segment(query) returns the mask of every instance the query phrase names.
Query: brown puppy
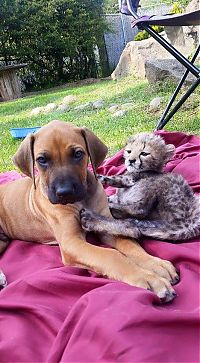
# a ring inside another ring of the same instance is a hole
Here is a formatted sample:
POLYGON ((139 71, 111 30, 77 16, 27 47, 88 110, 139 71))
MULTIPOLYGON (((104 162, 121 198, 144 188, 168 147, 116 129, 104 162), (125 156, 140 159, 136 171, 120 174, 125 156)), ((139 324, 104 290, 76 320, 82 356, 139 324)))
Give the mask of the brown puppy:
POLYGON ((79 213, 82 208, 87 208, 105 216, 110 216, 106 195, 100 182, 96 180, 95 175, 87 170, 88 161, 90 157, 94 171, 101 163, 105 157, 107 150, 106 146, 88 129, 76 127, 69 123, 58 121, 52 121, 34 134, 28 136, 22 143, 14 157, 14 162, 28 177, 0 186, 0 249, 3 250, 11 239, 17 239, 47 243, 58 241, 60 248, 63 263, 67 265, 79 266, 90 269, 114 279, 125 282, 131 285, 151 289, 165 302, 174 299, 175 293, 171 285, 178 280, 177 273, 171 263, 149 255, 134 240, 103 235, 102 240, 118 250, 94 246, 85 241, 85 232, 81 229, 79 213), (35 177, 35 167, 39 174, 35 177))

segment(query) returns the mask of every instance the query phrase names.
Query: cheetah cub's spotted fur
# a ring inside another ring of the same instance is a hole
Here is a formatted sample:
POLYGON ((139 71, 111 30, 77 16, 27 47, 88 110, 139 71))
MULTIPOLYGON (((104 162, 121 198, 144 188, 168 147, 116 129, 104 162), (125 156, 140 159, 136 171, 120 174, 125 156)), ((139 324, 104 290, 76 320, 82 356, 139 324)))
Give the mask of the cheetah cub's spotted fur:
POLYGON ((88 210, 81 211, 81 219, 82 225, 85 230, 100 232, 106 232, 110 234, 138 238, 145 236, 166 240, 186 240, 200 235, 200 198, 195 195, 190 187, 181 175, 170 173, 164 174, 163 169, 164 165, 173 155, 175 151, 174 145, 170 144, 166 145, 163 139, 159 136, 153 134, 141 133, 129 139, 124 151, 125 165, 128 171, 123 175, 110 177, 104 176, 98 176, 102 183, 119 188, 116 194, 109 198, 109 205, 112 213, 115 219, 102 217, 88 210))

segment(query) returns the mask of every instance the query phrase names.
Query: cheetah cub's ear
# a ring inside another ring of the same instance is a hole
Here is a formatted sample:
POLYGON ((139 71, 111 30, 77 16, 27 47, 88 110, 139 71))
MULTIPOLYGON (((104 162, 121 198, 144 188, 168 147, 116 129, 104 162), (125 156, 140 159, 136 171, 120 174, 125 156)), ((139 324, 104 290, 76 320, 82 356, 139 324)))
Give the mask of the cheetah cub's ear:
POLYGON ((166 149, 165 156, 165 162, 166 162, 171 159, 174 154, 176 149, 174 145, 172 144, 168 144, 167 146, 166 144, 165 151, 166 149))

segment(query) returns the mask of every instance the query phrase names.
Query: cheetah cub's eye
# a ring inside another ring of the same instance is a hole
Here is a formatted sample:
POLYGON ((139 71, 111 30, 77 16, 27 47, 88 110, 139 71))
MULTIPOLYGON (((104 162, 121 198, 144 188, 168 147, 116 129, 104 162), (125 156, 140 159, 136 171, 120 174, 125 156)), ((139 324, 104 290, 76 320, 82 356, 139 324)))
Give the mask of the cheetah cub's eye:
POLYGON ((150 155, 150 153, 145 152, 141 152, 141 154, 139 155, 146 156, 150 155))
POLYGON ((129 155, 131 152, 131 150, 126 150, 126 151, 129 155))

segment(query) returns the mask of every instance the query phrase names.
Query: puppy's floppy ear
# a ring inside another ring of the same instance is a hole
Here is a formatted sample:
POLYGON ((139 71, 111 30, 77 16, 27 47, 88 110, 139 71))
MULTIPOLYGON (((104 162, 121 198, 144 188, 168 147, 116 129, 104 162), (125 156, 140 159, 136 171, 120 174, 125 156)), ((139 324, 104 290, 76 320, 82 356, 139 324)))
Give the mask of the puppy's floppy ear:
POLYGON ((81 132, 85 141, 88 154, 90 158, 93 170, 95 176, 96 178, 96 169, 103 161, 104 160, 108 150, 106 145, 91 131, 85 127, 83 127, 82 129, 81 127, 81 132))
POLYGON ((30 134, 26 136, 26 137, 22 142, 19 148, 13 157, 13 161, 16 166, 25 174, 30 177, 34 179, 34 184, 35 186, 34 171, 34 149, 33 151, 35 136, 34 138, 34 134, 30 134))
POLYGON ((172 144, 167 144, 165 147, 165 161, 167 161, 171 159, 174 154, 176 149, 174 145, 172 144))

